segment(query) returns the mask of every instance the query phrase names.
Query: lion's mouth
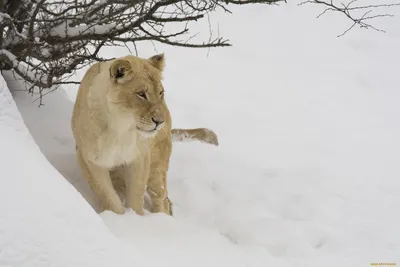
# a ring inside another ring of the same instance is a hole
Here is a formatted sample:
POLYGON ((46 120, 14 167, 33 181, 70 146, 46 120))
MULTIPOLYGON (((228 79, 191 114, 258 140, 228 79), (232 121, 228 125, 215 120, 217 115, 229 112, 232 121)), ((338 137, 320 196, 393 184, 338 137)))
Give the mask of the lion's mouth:
POLYGON ((153 129, 149 130, 145 130, 141 128, 137 127, 136 128, 141 131, 147 133, 155 133, 153 132, 157 131, 157 126, 153 129))

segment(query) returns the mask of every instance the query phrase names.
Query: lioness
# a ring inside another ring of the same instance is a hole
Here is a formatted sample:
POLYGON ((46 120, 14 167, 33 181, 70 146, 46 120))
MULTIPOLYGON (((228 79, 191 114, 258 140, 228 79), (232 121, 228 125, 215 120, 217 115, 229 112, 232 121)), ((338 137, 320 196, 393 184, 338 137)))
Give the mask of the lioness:
POLYGON ((171 129, 171 119, 169 111, 164 100, 164 90, 161 80, 165 62, 164 54, 159 54, 147 59, 129 56, 95 64, 89 68, 81 82, 74 107, 72 119, 72 129, 76 142, 76 154, 84 176, 94 192, 100 200, 103 208, 120 214, 124 213, 125 207, 119 195, 124 189, 125 204, 138 214, 143 215, 144 194, 146 190, 152 201, 152 212, 163 212, 172 215, 171 204, 167 195, 166 178, 172 146, 171 139, 178 141, 185 139, 197 140, 217 145, 217 136, 209 129, 171 129))

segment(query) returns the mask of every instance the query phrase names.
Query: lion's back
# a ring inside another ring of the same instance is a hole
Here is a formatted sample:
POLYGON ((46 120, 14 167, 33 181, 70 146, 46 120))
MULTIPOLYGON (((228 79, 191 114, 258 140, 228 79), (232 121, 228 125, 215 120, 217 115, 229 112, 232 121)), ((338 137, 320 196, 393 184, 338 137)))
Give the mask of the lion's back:
POLYGON ((79 134, 79 126, 85 125, 82 121, 88 113, 87 96, 90 89, 95 80, 102 74, 103 70, 102 62, 97 62, 90 67, 86 72, 80 84, 74 106, 73 111, 71 123, 73 133, 76 139, 79 134))

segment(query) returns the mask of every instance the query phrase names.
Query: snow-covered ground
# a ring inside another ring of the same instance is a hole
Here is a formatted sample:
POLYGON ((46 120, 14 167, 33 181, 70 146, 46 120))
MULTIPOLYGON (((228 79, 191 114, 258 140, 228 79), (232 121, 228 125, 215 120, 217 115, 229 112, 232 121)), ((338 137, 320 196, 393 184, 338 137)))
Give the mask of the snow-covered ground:
MULTIPOLYGON (((160 264, 172 266, 368 266, 375 262, 400 263, 400 170, 399 166, 400 68, 400 12, 393 10, 398 17, 375 22, 387 30, 387 34, 355 29, 343 37, 336 38, 349 24, 343 17, 330 15, 316 20, 320 10, 312 6, 297 7, 294 3, 278 7, 258 6, 233 9, 234 16, 215 14, 210 18, 235 45, 231 48, 204 50, 183 49, 156 45, 157 52, 165 52, 167 62, 164 85, 174 127, 209 127, 219 135, 219 148, 197 143, 174 143, 168 182, 170 197, 174 204, 174 218, 159 214, 147 214, 141 217, 129 212, 121 216, 107 212, 97 215, 86 202, 96 209, 96 200, 81 175, 74 156, 74 142, 70 128, 70 119, 76 87, 66 87, 44 97, 45 106, 38 109, 33 100, 9 74, 4 74, 13 95, 12 99, 4 83, 0 81, 0 158, 1 166, 0 193, 0 266, 155 266, 160 264), (33 138, 29 134, 16 109, 13 98, 33 138)), ((139 45, 139 56, 148 57, 155 53, 152 45, 139 45)), ((114 48, 103 51, 113 58, 129 53, 123 48, 114 48)), ((209 26, 206 22, 195 26, 207 34, 209 26)), ((77 79, 81 78, 84 72, 78 72, 77 79)))

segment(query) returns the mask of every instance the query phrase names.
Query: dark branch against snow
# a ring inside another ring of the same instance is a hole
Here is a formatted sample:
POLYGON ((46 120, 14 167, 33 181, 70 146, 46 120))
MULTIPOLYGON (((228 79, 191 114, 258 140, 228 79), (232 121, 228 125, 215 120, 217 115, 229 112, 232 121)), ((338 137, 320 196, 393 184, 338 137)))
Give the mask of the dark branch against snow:
POLYGON ((386 13, 382 13, 374 14, 373 12, 377 10, 385 8, 400 7, 400 2, 388 3, 382 3, 383 0, 376 1, 379 4, 369 5, 358 5, 359 1, 355 0, 347 1, 347 3, 343 3, 342 1, 326 0, 307 0, 300 3, 299 5, 310 4, 318 4, 323 6, 326 8, 316 17, 319 18, 324 15, 328 12, 334 12, 339 13, 343 15, 349 20, 350 20, 351 24, 345 31, 338 35, 338 38, 346 34, 356 26, 367 29, 372 29, 376 31, 385 32, 383 29, 380 29, 372 25, 369 21, 376 18, 387 17, 391 17, 394 15, 386 13))
MULTIPOLYGON (((285 0, 141 0, 14 0, 10 1, 0 0, 0 66, 0 70, 12 70, 34 87, 42 89, 47 88, 53 88, 57 85, 69 83, 66 79, 72 75, 74 71, 96 61, 109 60, 99 56, 99 52, 105 46, 122 46, 129 42, 133 43, 135 50, 137 42, 154 41, 173 46, 196 48, 222 47, 231 45, 228 40, 220 36, 218 30, 216 37, 213 30, 209 29, 209 37, 202 41, 194 41, 198 33, 191 33, 190 29, 191 23, 208 18, 209 13, 219 9, 231 13, 228 8, 233 5, 258 4, 276 4, 285 0), (181 29, 174 31, 166 30, 170 24, 180 25, 181 29)), ((323 5, 327 8, 323 13, 330 11, 340 12, 354 23, 350 29, 357 25, 367 28, 377 29, 368 23, 373 18, 389 16, 389 14, 374 14, 370 11, 387 7, 392 7, 399 4, 387 4, 380 2, 374 5, 355 6, 356 0, 346 5, 336 5, 331 1, 309 0, 304 2, 323 5), (362 16, 356 17, 353 12, 364 11, 362 16)))

